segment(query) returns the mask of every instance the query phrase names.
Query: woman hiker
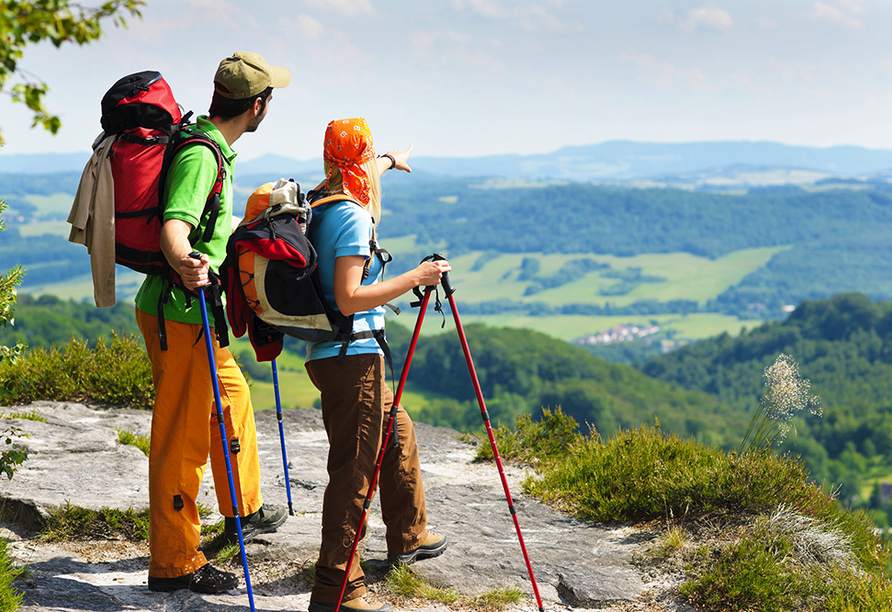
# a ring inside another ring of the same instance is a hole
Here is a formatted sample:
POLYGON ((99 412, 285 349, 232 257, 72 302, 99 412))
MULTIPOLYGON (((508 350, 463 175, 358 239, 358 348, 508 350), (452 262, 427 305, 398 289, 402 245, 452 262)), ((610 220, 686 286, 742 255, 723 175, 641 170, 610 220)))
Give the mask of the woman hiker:
MULTIPOLYGON (((385 381, 386 366, 381 343, 384 327, 384 305, 418 286, 433 286, 440 282, 442 274, 452 269, 446 261, 429 261, 395 278, 383 280, 383 257, 376 251, 373 231, 381 216, 380 174, 392 168, 411 172, 407 162, 412 149, 391 151, 377 158, 367 123, 361 118, 334 120, 327 127, 324 140, 325 181, 310 196, 311 203, 328 196, 337 196, 316 207, 309 234, 318 254, 319 279, 327 300, 346 316, 354 315, 353 332, 365 337, 350 340, 344 348, 341 342, 309 343, 305 370, 321 394, 322 416, 330 444, 327 468, 330 480, 323 497, 322 540, 308 612, 332 612, 336 604, 376 463, 394 396, 385 381), (378 336, 360 333, 380 330, 378 336)), ((398 440, 385 450, 379 480, 380 499, 389 559, 392 563, 408 563, 442 554, 447 545, 446 536, 428 530, 424 492, 414 428, 409 415, 399 406, 394 427, 398 440)), ((370 604, 363 599, 366 589, 357 553, 352 561, 341 608, 352 611, 390 612, 390 606, 370 604)))

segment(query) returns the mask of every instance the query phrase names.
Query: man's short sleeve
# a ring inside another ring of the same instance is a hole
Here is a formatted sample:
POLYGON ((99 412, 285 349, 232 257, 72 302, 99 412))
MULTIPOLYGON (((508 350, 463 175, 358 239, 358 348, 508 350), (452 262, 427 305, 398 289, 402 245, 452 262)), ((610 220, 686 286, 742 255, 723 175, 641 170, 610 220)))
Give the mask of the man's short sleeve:
POLYGON ((179 219, 191 225, 193 229, 197 227, 205 204, 216 180, 218 167, 215 155, 208 147, 201 145, 194 145, 183 148, 173 160, 167 182, 165 186, 166 202, 163 219, 179 219))

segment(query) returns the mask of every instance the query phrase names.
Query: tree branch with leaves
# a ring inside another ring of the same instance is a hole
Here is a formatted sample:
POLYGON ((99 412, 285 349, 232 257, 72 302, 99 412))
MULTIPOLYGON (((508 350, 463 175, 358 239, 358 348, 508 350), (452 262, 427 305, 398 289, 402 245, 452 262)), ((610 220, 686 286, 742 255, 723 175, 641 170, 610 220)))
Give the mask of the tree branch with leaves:
POLYGON ((62 121, 45 107, 44 98, 49 89, 48 84, 18 66, 26 46, 48 41, 58 48, 67 43, 83 45, 99 39, 103 35, 102 22, 109 19, 116 26, 126 27, 125 14, 141 17, 140 9, 146 4, 141 0, 111 0, 97 7, 87 7, 64 0, 0 0, 0 93, 10 95, 13 101, 24 103, 34 114, 32 128, 40 125, 53 134, 57 134, 62 121))

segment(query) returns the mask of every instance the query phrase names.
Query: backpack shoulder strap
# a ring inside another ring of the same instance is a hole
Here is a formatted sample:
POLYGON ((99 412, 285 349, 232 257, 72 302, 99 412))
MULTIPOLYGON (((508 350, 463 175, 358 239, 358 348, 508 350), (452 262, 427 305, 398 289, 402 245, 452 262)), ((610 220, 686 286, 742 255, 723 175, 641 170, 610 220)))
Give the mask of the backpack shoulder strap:
POLYGON ((212 239, 220 209, 220 200, 223 183, 226 177, 226 170, 223 160, 222 150, 216 142, 204 133, 184 127, 180 131, 177 137, 177 141, 171 153, 171 161, 176 154, 187 147, 195 145, 201 145, 210 149, 214 155, 217 163, 217 172, 214 184, 208 197, 201 215, 200 220, 208 215, 208 222, 201 238, 202 242, 208 242, 212 239))
MULTIPOLYGON (((381 261, 383 266, 392 261, 392 256, 388 251, 380 247, 376 237, 376 232, 373 219, 372 234, 369 242, 370 252, 372 257, 377 256, 381 261)), ((321 205, 344 201, 352 203, 362 208, 365 208, 353 199, 343 194, 334 194, 321 197, 315 200, 311 203, 311 208, 315 208, 321 205)), ((371 256, 365 263, 363 271, 362 280, 364 281, 368 278, 371 261, 371 256)), ((310 191, 311 196, 316 191, 310 191)))
POLYGON ((343 201, 350 202, 361 207, 363 206, 351 198, 343 194, 334 194, 322 197, 315 200, 311 203, 311 208, 315 208, 321 205, 326 204, 343 201))

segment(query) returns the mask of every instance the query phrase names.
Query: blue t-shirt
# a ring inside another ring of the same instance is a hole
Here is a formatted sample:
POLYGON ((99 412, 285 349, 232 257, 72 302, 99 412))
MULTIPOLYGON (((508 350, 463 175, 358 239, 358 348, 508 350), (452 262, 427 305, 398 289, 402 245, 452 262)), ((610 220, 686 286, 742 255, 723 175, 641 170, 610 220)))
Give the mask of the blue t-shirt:
MULTIPOLYGON (((309 234, 318 255, 318 270, 320 283, 326 299, 333 308, 337 310, 334 292, 334 272, 336 257, 361 256, 367 259, 371 256, 369 243, 372 235, 372 218, 366 210, 351 202, 340 201, 314 208, 309 234)), ((380 306, 369 311, 357 312, 354 316, 353 332, 384 329, 384 307, 380 306)), ((307 344, 307 361, 339 356, 341 348, 341 342, 320 342, 307 344)), ((347 355, 382 353, 378 343, 373 337, 350 342, 347 351, 347 355)), ((368 278, 361 284, 371 285, 381 280, 383 268, 380 258, 373 257, 370 265, 368 278)))

